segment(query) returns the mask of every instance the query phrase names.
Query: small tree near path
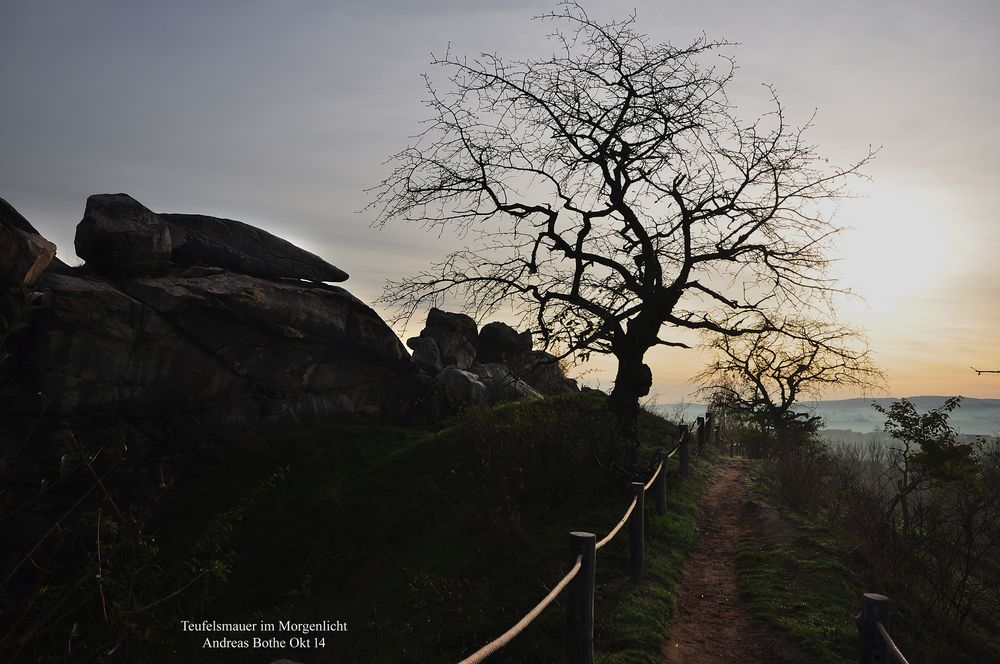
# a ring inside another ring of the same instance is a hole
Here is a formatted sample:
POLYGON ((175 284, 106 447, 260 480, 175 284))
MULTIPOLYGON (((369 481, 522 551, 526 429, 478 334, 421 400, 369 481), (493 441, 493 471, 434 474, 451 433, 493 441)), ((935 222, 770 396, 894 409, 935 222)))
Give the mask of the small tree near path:
POLYGON ((849 387, 867 391, 884 389, 883 374, 873 363, 864 337, 859 331, 835 323, 803 319, 784 321, 780 330, 771 330, 739 336, 711 335, 705 346, 715 354, 711 363, 693 379, 702 385, 699 391, 718 406, 753 422, 759 427, 763 440, 790 441, 796 433, 811 433, 820 423, 819 418, 794 409, 804 397, 820 397, 827 389, 849 387))
POLYGON ((775 312, 788 305, 800 310, 819 304, 836 285, 825 276, 827 242, 836 229, 824 214, 823 203, 841 195, 845 182, 873 156, 872 149, 855 164, 831 168, 805 139, 804 129, 790 126, 776 94, 769 88, 772 111, 750 122, 739 120, 725 92, 736 67, 721 51, 730 44, 701 37, 681 47, 654 42, 636 30, 636 16, 606 23, 595 21, 577 2, 564 2, 537 19, 556 23, 551 57, 511 61, 487 52, 471 59, 448 52, 432 61, 447 79, 441 86, 426 76, 430 117, 414 142, 391 158, 391 173, 372 191, 377 227, 394 220, 412 221, 437 232, 451 226, 468 244, 413 278, 387 285, 382 301, 398 308, 397 322, 448 296, 463 298, 470 313, 480 318, 508 305, 551 347, 556 345, 584 361, 591 353, 611 354, 618 363, 609 403, 627 434, 634 427, 641 398, 649 393, 653 375, 643 359, 657 345, 688 347, 663 331, 679 327, 733 335, 776 328, 775 312))

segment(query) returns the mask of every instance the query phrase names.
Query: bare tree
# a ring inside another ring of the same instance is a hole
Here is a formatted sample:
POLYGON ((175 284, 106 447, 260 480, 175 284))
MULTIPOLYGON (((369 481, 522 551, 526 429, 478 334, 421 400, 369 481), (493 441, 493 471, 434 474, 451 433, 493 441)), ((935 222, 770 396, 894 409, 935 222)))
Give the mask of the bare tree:
POLYGON ((653 380, 644 355, 656 345, 688 347, 660 333, 672 326, 732 335, 772 328, 773 312, 790 303, 800 309, 836 287, 825 275, 827 241, 835 230, 821 209, 874 154, 844 168, 830 167, 804 138, 804 129, 790 126, 775 92, 768 87, 773 110, 753 122, 740 122, 725 92, 736 67, 720 50, 730 44, 701 37, 682 47, 653 42, 636 30, 635 16, 608 23, 596 22, 577 2, 563 2, 552 12, 535 18, 556 23, 554 55, 542 59, 506 60, 493 53, 467 59, 448 52, 432 61, 448 75, 443 89, 426 77, 430 119, 411 145, 392 157, 393 172, 372 192, 378 228, 393 220, 413 221, 438 232, 452 226, 469 245, 411 279, 388 284, 382 299, 400 312, 396 322, 408 320, 418 307, 461 296, 471 314, 482 317, 508 304, 550 345, 555 344, 585 361, 591 353, 612 354, 618 361, 610 405, 629 432, 653 380))
POLYGON ((863 335, 856 330, 833 323, 804 319, 784 321, 779 329, 739 336, 713 335, 707 345, 714 353, 714 359, 694 380, 702 385, 701 392, 710 395, 718 402, 757 421, 763 430, 778 437, 797 429, 807 429, 818 424, 819 419, 804 412, 796 412, 794 408, 803 396, 817 397, 833 386, 847 386, 870 390, 883 389, 882 372, 873 364, 863 335))

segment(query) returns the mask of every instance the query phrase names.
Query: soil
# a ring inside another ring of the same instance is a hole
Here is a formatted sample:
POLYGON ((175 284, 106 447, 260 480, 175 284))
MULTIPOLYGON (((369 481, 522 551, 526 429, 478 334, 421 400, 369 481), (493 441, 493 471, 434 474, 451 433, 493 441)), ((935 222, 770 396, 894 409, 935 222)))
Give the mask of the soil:
POLYGON ((749 462, 732 459, 724 462, 707 488, 699 521, 701 536, 696 549, 686 564, 678 592, 678 603, 662 652, 662 662, 668 664, 721 664, 766 662, 770 664, 795 664, 811 660, 772 627, 752 617, 740 596, 736 555, 742 543, 749 541, 771 544, 789 540, 797 529, 771 506, 751 498, 745 486, 745 477, 749 462))

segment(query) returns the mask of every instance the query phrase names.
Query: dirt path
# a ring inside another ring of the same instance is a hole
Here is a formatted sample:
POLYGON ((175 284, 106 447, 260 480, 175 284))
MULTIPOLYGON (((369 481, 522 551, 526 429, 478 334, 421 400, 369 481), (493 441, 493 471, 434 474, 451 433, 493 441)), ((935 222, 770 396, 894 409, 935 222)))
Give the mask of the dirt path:
POLYGON ((741 541, 751 538, 756 541, 771 542, 781 541, 793 536, 795 528, 771 507, 751 500, 743 482, 749 463, 739 460, 726 460, 706 489, 699 526, 701 535, 697 548, 687 562, 678 591, 678 607, 668 631, 662 654, 662 662, 669 664, 749 663, 792 664, 810 661, 803 653, 764 623, 751 617, 745 604, 739 597, 736 557, 741 541))

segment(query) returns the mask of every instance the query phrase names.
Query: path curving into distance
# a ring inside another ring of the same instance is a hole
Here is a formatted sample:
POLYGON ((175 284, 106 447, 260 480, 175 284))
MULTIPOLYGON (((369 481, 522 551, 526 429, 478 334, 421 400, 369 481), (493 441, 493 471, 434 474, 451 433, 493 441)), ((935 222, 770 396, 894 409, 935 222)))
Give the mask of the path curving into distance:
POLYGON ((770 626, 752 617, 739 595, 739 578, 735 558, 743 540, 778 542, 791 538, 796 528, 768 506, 752 501, 744 483, 749 461, 731 459, 724 461, 707 487, 698 524, 701 534, 697 547, 686 563, 678 592, 678 605, 668 629, 661 660, 664 664, 724 664, 765 662, 769 664, 798 664, 812 660, 770 626))

